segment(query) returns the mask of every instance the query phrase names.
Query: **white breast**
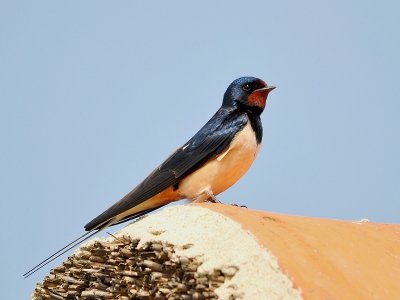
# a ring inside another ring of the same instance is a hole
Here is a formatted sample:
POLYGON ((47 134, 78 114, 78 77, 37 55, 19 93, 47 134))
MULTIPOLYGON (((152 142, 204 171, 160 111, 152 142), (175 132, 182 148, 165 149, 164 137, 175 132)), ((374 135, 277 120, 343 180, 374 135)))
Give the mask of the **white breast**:
POLYGON ((199 201, 207 200, 210 196, 204 191, 211 190, 214 195, 217 195, 230 187, 238 181, 248 170, 257 156, 262 144, 257 144, 254 131, 249 122, 235 137, 228 149, 217 157, 181 181, 178 190, 180 195, 188 199, 199 201))

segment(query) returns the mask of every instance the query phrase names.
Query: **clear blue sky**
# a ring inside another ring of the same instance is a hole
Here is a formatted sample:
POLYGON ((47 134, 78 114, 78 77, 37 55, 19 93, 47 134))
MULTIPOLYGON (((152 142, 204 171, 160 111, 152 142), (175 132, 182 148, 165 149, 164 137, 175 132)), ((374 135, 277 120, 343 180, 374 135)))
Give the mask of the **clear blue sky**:
POLYGON ((256 76, 277 87, 270 95, 262 119, 264 127, 263 147, 254 165, 241 181, 218 198, 223 202, 243 204, 253 209, 308 216, 352 220, 367 218, 375 222, 400 223, 400 100, 399 93, 400 69, 400 5, 398 1, 290 1, 244 1, 214 2, 159 1, 155 2, 123 1, 3 1, 0 13, 0 99, 1 223, 2 233, 0 290, 4 299, 26 299, 49 270, 66 259, 67 254, 24 281, 22 274, 53 252, 82 233, 84 225, 131 190, 175 149, 187 141, 219 108, 224 91, 233 80, 242 76, 256 76))

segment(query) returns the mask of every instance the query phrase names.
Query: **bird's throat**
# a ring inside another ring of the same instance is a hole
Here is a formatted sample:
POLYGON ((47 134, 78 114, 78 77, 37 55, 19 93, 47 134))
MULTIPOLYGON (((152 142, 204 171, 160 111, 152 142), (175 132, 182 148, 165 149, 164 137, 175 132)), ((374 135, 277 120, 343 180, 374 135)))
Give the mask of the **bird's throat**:
POLYGON ((263 109, 265 108, 266 104, 267 97, 269 92, 271 91, 267 90, 259 90, 261 91, 256 91, 248 96, 248 103, 253 106, 257 106, 263 109))

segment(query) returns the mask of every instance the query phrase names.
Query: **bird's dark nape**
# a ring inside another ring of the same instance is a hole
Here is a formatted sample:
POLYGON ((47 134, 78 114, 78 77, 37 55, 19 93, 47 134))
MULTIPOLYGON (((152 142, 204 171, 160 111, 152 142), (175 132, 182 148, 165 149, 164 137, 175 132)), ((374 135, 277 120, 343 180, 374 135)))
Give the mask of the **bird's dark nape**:
POLYGON ((257 79, 258 78, 252 77, 240 77, 232 82, 228 87, 224 95, 223 100, 223 106, 236 106, 236 99, 240 98, 244 95, 244 91, 240 87, 247 83, 251 82, 257 79))

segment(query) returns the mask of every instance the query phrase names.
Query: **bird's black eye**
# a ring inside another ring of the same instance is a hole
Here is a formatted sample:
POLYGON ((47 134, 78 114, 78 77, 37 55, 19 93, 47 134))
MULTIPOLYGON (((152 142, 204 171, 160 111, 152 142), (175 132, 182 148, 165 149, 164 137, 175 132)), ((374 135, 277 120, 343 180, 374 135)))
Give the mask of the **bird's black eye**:
POLYGON ((243 90, 247 92, 250 91, 251 88, 249 84, 245 84, 242 88, 243 88, 243 90))

